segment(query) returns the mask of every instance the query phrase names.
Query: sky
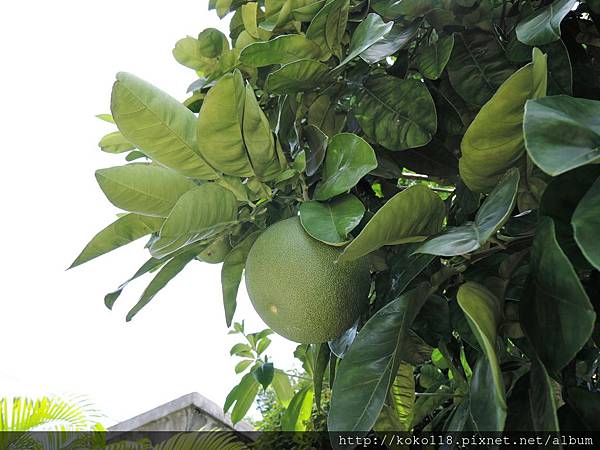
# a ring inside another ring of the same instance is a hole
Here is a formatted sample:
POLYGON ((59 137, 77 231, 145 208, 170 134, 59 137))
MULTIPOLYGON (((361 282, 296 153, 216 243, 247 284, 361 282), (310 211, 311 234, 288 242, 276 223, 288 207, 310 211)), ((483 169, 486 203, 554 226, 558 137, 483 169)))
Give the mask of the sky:
MULTIPOLYGON (((195 36, 206 27, 226 28, 213 11, 207 12, 207 0, 104 0, 96 3, 72 0, 4 2, 0 16, 0 46, 3 62, 0 77, 1 166, 0 179, 2 258, 0 264, 0 341, 3 347, 0 362, 0 396, 85 395, 106 415, 103 424, 109 426, 195 390, 220 405, 240 377, 234 374, 235 358, 229 356, 229 349, 239 338, 227 335, 220 289, 220 265, 193 262, 128 324, 124 318, 152 277, 147 276, 129 285, 110 312, 103 304, 103 297, 132 275, 148 257, 143 239, 72 270, 65 270, 92 236, 115 219, 118 212, 104 197, 94 178, 95 169, 125 164, 123 156, 102 153, 96 145, 101 137, 115 128, 93 116, 109 112, 110 91, 116 73, 123 70, 137 75, 183 101, 187 86, 196 79, 194 72, 176 63, 170 52, 177 40, 188 35, 195 36)), ((292 352, 296 345, 275 335, 269 353, 277 368, 290 368, 294 364, 292 352)), ((258 331, 265 327, 252 308, 242 283, 235 320, 245 319, 247 331, 258 331)))

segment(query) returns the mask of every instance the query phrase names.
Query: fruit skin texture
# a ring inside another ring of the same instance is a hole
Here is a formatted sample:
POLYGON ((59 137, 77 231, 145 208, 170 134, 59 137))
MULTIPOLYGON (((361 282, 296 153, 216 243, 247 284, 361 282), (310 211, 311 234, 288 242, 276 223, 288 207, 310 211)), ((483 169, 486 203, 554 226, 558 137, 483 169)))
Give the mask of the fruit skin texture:
POLYGON ((293 341, 301 343, 318 343, 334 339, 351 326, 367 305, 370 286, 369 264, 365 258, 343 263, 335 263, 341 252, 339 248, 329 246, 310 237, 304 230, 297 216, 274 224, 259 236, 250 251, 246 262, 245 280, 248 293, 255 309, 266 324, 277 333, 293 341))

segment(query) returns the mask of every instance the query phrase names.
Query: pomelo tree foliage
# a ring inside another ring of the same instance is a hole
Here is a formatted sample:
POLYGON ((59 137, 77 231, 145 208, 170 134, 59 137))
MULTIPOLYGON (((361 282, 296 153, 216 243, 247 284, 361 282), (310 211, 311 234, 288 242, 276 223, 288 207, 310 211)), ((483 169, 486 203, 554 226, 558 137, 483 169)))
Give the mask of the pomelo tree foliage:
POLYGON ((353 328, 332 342, 298 347, 310 382, 294 393, 286 374, 261 357, 268 343, 267 333, 252 334, 231 352, 245 359, 237 367, 245 375, 226 400, 237 420, 244 416, 260 387, 273 386, 288 411, 285 422, 291 429, 303 429, 314 398, 318 406, 323 386, 333 388, 327 421, 329 429, 364 433, 373 430, 531 430, 600 429, 598 368, 600 333, 596 318, 600 303, 600 82, 600 1, 406 0, 211 0, 208 7, 230 22, 228 36, 213 28, 178 41, 173 51, 176 60, 198 74, 183 104, 135 75, 119 73, 112 92, 111 115, 100 116, 119 128, 100 141, 102 151, 125 155, 127 163, 96 171, 97 181, 110 202, 126 213, 96 235, 72 265, 76 266, 147 235, 150 259, 104 301, 110 309, 128 282, 151 271, 156 274, 128 316, 128 321, 192 260, 221 263, 225 322, 231 326, 246 256, 255 239, 268 225, 297 214, 311 237, 344 249, 341 259, 371 258, 373 281, 369 308, 353 328))

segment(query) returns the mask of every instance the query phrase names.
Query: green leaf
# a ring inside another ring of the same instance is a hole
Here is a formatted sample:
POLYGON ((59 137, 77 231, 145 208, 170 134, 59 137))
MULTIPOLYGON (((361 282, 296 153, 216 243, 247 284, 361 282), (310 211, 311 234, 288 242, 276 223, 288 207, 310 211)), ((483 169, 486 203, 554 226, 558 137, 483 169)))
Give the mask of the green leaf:
POLYGON ((497 356, 495 351, 498 327, 502 319, 502 311, 500 303, 494 295, 484 287, 476 283, 468 282, 460 287, 457 296, 458 303, 468 319, 468 323, 484 354, 477 362, 471 382, 471 400, 470 404, 472 418, 480 431, 503 431, 507 408, 505 396, 504 383, 497 356))
POLYGON ((271 385, 273 388, 277 397, 278 402, 285 407, 287 407, 294 395, 294 391, 292 387, 288 376, 282 371, 276 368, 274 375, 271 385))
POLYGON ((185 38, 178 40, 172 51, 173 56, 175 60, 184 66, 205 73, 207 72, 207 68, 214 70, 217 66, 218 62, 214 59, 205 57, 201 52, 202 48, 198 40, 190 36, 185 37, 185 38))
POLYGON ((474 221, 458 227, 447 227, 443 233, 429 240, 416 250, 416 252, 443 256, 453 256, 465 254, 476 250, 485 244, 508 220, 514 208, 518 191, 520 177, 518 169, 513 168, 505 175, 487 198, 477 213, 474 221))
POLYGON ((252 346, 251 348, 248 344, 240 343, 236 343, 230 350, 230 355, 233 356, 237 356, 252 355, 252 346))
POLYGON ((598 230, 600 230, 600 178, 598 178, 582 199, 576 209, 571 220, 575 239, 580 249, 587 259, 596 269, 600 270, 600 242, 598 239, 598 230))
POLYGON ((394 24, 390 31, 375 43, 365 50, 359 55, 364 61, 370 64, 374 64, 384 59, 389 56, 393 55, 408 44, 416 34, 422 22, 416 21, 407 26, 401 23, 394 24))
POLYGON ((576 272, 556 240, 554 221, 544 216, 539 222, 532 250, 530 266, 531 270, 529 283, 520 303, 520 318, 522 327, 544 365, 551 371, 561 369, 569 363, 587 342, 593 331, 596 315, 576 272))
POLYGON ((306 431, 306 426, 305 422, 309 419, 311 414, 314 392, 311 386, 306 386, 296 393, 290 402, 286 410, 281 418, 281 423, 282 431, 306 431))
POLYGON ((573 8, 577 0, 557 0, 537 10, 531 15, 517 24, 516 29, 516 36, 520 42, 533 46, 537 46, 550 43, 560 39, 560 25, 563 19, 573 8))
POLYGON ((172 211, 160 230, 159 238, 150 245, 150 252, 155 257, 162 257, 186 245, 200 240, 204 240, 212 237, 235 222, 237 217, 237 201, 230 191, 218 185, 212 183, 198 186, 184 194, 176 203, 172 211))
POLYGON ((183 270, 188 263, 194 260, 199 251, 198 249, 194 250, 191 250, 176 256, 164 265, 146 288, 138 301, 128 313, 126 317, 126 321, 131 321, 135 315, 153 299, 158 292, 162 289, 177 275, 183 270))
POLYGON ((330 358, 330 354, 331 354, 329 346, 327 342, 319 344, 315 344, 316 349, 315 366, 313 373, 313 384, 314 388, 316 405, 318 410, 321 411, 321 399, 323 380, 330 358))
MULTIPOLYGON (((316 127, 324 133, 325 135, 330 137, 340 132, 344 125, 346 118, 346 113, 341 112, 336 110, 337 101, 326 95, 319 95, 308 109, 308 124, 316 127)), ((307 134, 307 140, 309 137, 308 132, 307 134)))
POLYGON ((71 265, 69 269, 85 263, 95 258, 134 241, 144 236, 158 231, 163 223, 162 218, 144 216, 136 214, 126 214, 118 219, 95 235, 71 265))
POLYGON ((246 260, 249 252, 254 242, 261 232, 258 231, 251 234, 247 237, 230 251, 223 262, 221 273, 221 281, 223 300, 225 312, 226 323, 228 327, 230 326, 236 309, 237 301, 237 294, 246 260))
POLYGON ((354 113, 364 132, 370 139, 391 150, 404 150, 410 148, 423 146, 431 140, 437 129, 437 118, 434 102, 425 84, 412 78, 403 80, 395 77, 384 75, 369 78, 360 89, 360 95, 354 113))
POLYGON ((201 179, 215 179, 219 176, 212 167, 200 156, 196 140, 196 116, 190 110, 173 98, 146 82, 130 74, 120 72, 112 89, 111 111, 118 128, 125 138, 153 160, 184 175, 201 179))
POLYGON ((353 34, 350 42, 347 56, 340 62, 340 66, 345 64, 361 54, 367 50, 373 45, 382 40, 383 37, 392 29, 393 21, 385 23, 378 14, 371 13, 358 25, 353 34))
POLYGON ((126 158, 126 161, 131 162, 139 159, 146 158, 148 157, 143 153, 137 150, 134 150, 127 154, 126 158))
POLYGON ((402 431, 410 431, 413 414, 413 409, 415 401, 415 385, 413 372, 414 368, 411 364, 401 363, 391 388, 393 406, 398 418, 399 423, 402 427, 402 431))
POLYGON ((115 123, 113 118, 111 114, 100 114, 96 115, 97 118, 105 122, 114 124, 115 123))
POLYGON ((429 43, 420 47, 416 57, 415 63, 420 73, 427 78, 432 80, 436 80, 440 77, 446 66, 450 58, 454 45, 454 35, 451 34, 446 36, 441 37, 437 42, 429 43))
POLYGON ((315 201, 305 202, 300 205, 299 211, 302 225, 309 235, 318 240, 330 245, 342 245, 348 242, 348 235, 360 222, 364 214, 365 210, 364 206, 360 200, 353 195, 349 194, 326 203, 322 203, 315 201))
POLYGON ((242 129, 246 93, 243 79, 239 70, 225 75, 210 89, 202 105, 199 115, 197 131, 197 136, 200 152, 207 161, 213 166, 224 173, 241 177, 248 177, 253 176, 254 172, 246 151, 242 129))
POLYGON ((220 31, 214 28, 205 28, 198 36, 199 52, 203 57, 210 58, 215 58, 221 55, 224 51, 229 49, 229 44, 226 36, 220 31))
POLYGON ((302 59, 318 59, 321 54, 321 50, 319 46, 304 36, 299 34, 279 36, 271 40, 262 42, 256 42, 245 47, 240 54, 240 62, 253 67, 262 67, 277 64, 287 64, 302 59))
POLYGON ((340 257, 340 261, 347 261, 356 259, 369 253, 385 245, 394 245, 422 241, 427 237, 440 231, 445 216, 446 210, 443 202, 437 194, 423 185, 414 185, 392 197, 371 219, 356 238, 345 248, 344 252, 340 257), (401 222, 397 218, 402 218, 401 222))
POLYGON ((238 385, 236 385, 228 395, 225 401, 224 408, 224 412, 227 412, 233 405, 233 410, 231 414, 231 421, 235 424, 244 418, 246 414, 252 405, 255 399, 259 389, 259 385, 250 372, 243 377, 238 385))
POLYGON ((305 172, 307 176, 311 176, 315 174, 320 167, 324 160, 328 143, 328 136, 317 127, 313 125, 309 125, 305 131, 305 135, 308 146, 306 149, 306 165, 305 172))
POLYGON ((334 383, 328 420, 329 431, 362 432, 366 433, 372 429, 383 407, 386 397, 396 375, 401 362, 403 348, 410 328, 420 309, 431 293, 431 285, 424 283, 385 306, 372 316, 363 327, 339 365, 334 383))
POLYGON ((100 187, 110 202, 117 207, 124 210, 150 216, 167 217, 180 197, 195 186, 192 181, 166 168, 154 164, 138 163, 130 164, 97 170, 95 176, 100 187))
POLYGON ((395 18, 402 16, 407 16, 411 18, 423 16, 438 6, 438 0, 396 0, 392 1, 386 0, 373 0, 371 3, 371 7, 377 12, 385 17, 395 18))
POLYGON ((270 93, 278 95, 291 94, 307 91, 314 89, 324 82, 329 71, 328 66, 318 61, 310 59, 302 59, 286 64, 269 74, 266 81, 266 88, 270 93))
POLYGON ((530 376, 529 399, 532 423, 536 432, 559 432, 560 430, 557 415, 557 407, 552 386, 552 382, 545 368, 536 356, 532 358, 530 376))
POLYGON ((523 110, 528 99, 539 98, 545 95, 547 83, 547 70, 546 57, 537 49, 533 50, 533 61, 520 69, 504 82, 489 102, 485 104, 467 130, 461 144, 462 156, 459 163, 461 177, 470 190, 477 192, 486 192, 492 189, 507 169, 520 163, 524 152, 523 129, 523 110))
POLYGON ((108 153, 121 153, 129 151, 136 148, 128 141, 124 137, 121 132, 117 131, 108 134, 103 137, 98 144, 101 150, 108 153))
POLYGON ((513 73, 513 67, 505 56, 504 50, 498 43, 493 35, 478 31, 462 33, 455 37, 455 43, 451 58, 447 67, 449 78, 452 86, 465 102, 479 106, 483 106, 494 94, 499 87, 513 73))
POLYGON ((273 379, 274 375, 274 368, 273 363, 267 362, 255 368, 252 372, 252 374, 257 382, 262 385, 263 389, 267 389, 267 388, 271 383, 273 379))
POLYGON ((525 106, 524 127, 525 146, 530 157, 537 166, 550 175, 555 176, 586 164, 600 162, 600 126, 594 119, 600 112, 600 102, 591 100, 560 95, 527 102, 525 106))
POLYGON ((352 133, 341 133, 332 137, 329 141, 325 158, 321 182, 316 187, 314 194, 315 200, 326 200, 348 191, 356 185, 361 178, 377 167, 377 161, 374 150, 365 140, 352 133))
POLYGON ((331 0, 324 5, 314 17, 309 26, 306 33, 306 37, 320 46, 324 54, 330 53, 340 58, 342 41, 346 29, 350 0, 331 0))
POLYGON ((241 361, 235 366, 235 373, 237 374, 241 373, 247 369, 254 361, 250 359, 246 359, 241 361))

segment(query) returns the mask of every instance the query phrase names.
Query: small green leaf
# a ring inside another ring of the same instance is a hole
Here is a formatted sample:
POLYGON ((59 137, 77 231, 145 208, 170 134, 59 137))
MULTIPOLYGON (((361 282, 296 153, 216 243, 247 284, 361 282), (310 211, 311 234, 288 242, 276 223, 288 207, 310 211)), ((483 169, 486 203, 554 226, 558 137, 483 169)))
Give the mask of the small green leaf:
POLYGON ((465 254, 477 250, 482 246, 507 222, 514 208, 518 191, 520 177, 518 169, 512 168, 500 181, 478 211, 474 221, 458 227, 447 227, 443 233, 430 239, 417 249, 416 252, 443 256, 453 256, 465 254))
POLYGON ((230 350, 230 355, 233 356, 237 356, 249 354, 252 354, 252 349, 248 344, 240 343, 236 343, 230 350))
POLYGON ((240 54, 240 62, 253 67, 260 67, 278 64, 287 64, 302 59, 318 59, 321 54, 321 50, 319 46, 312 41, 308 39, 303 35, 296 34, 279 36, 271 40, 262 42, 256 42, 245 47, 240 54))
POLYGON ((412 323, 431 292, 431 285, 424 283, 385 306, 372 316, 363 327, 339 365, 334 383, 328 420, 328 428, 331 431, 359 432, 368 433, 376 422, 396 375, 402 359, 402 351, 412 323))
POLYGON ((233 405, 233 410, 231 416, 231 421, 235 424, 244 418, 254 401, 258 392, 260 386, 251 373, 247 373, 241 380, 239 384, 234 387, 227 397, 224 404, 224 412, 227 412, 233 405))
POLYGON ((383 37, 392 29, 393 21, 385 23, 378 14, 371 13, 363 20, 362 20, 352 35, 347 56, 340 62, 340 66, 344 65, 367 50, 373 45, 382 40, 383 37))
POLYGON ((153 160, 184 175, 201 179, 218 179, 218 174, 200 155, 196 140, 196 116, 180 102, 148 83, 130 74, 120 72, 112 89, 111 111, 118 128, 125 138, 153 160))
POLYGON ((96 170, 96 178, 100 187, 110 202, 118 208, 143 215, 162 217, 167 217, 180 197, 195 186, 193 182, 171 170, 154 164, 138 163, 134 163, 126 165, 96 170))
POLYGON ((580 249, 587 259, 596 269, 600 270, 600 241, 598 238, 598 230, 600 230, 600 179, 599 177, 581 200, 574 213, 571 221, 574 232, 574 237, 580 249))
POLYGON ((128 141, 124 137, 121 132, 117 131, 108 134, 102 137, 98 145, 102 151, 109 153, 123 153, 135 149, 135 147, 128 141))
POLYGON ((301 204, 299 209, 301 222, 305 230, 314 238, 330 245, 342 245, 348 242, 348 235, 360 222, 364 214, 365 209, 362 203, 359 199, 352 195, 347 195, 333 200, 327 203, 320 203, 315 201, 305 202, 301 204))
POLYGON ((490 100, 485 104, 467 130, 461 143, 462 156, 459 161, 460 175, 465 184, 474 192, 487 192, 493 188, 508 168, 513 167, 520 163, 524 154, 523 141, 523 110, 528 99, 543 97, 546 93, 547 79, 547 71, 546 56, 538 49, 533 50, 533 62, 523 67, 506 80, 490 100))
POLYGON ((274 367, 272 363, 268 362, 259 366, 252 370, 252 374, 257 382, 262 385, 263 389, 267 389, 267 388, 271 383, 274 377, 274 367))
POLYGON ((278 95, 291 94, 312 90, 325 82, 329 71, 328 66, 318 61, 311 59, 302 59, 286 64, 269 74, 266 81, 266 88, 270 93, 278 95))
POLYGON ((237 201, 230 191, 216 184, 211 183, 198 186, 187 192, 178 200, 169 216, 161 228, 158 239, 152 242, 150 249, 151 254, 156 257, 162 257, 188 244, 213 237, 218 233, 234 223, 237 217, 237 201))
POLYGON ((480 357, 476 365, 471 383, 470 403, 472 418, 480 431, 494 431, 503 430, 507 411, 504 384, 497 356, 495 351, 498 327, 502 319, 502 311, 500 303, 496 297, 483 286, 472 282, 467 282, 460 287, 457 296, 458 304, 465 313, 470 327, 485 355, 480 357))
POLYGON ((221 273, 221 283, 226 322, 228 327, 230 326, 236 309, 238 288, 240 284, 245 263, 248 254, 254 242, 261 232, 258 231, 251 234, 247 237, 230 251, 223 262, 221 273))
POLYGON ((238 374, 244 372, 254 361, 250 359, 246 359, 241 361, 235 366, 235 373, 238 374))
POLYGON ((550 43, 560 39, 560 25, 563 19, 573 8, 577 0, 555 0, 555 1, 537 10, 532 14, 517 24, 516 29, 516 35, 519 41, 528 45, 537 46, 550 43))
POLYGON ((314 395, 314 392, 311 386, 306 386, 294 395, 281 419, 281 424, 282 430, 290 432, 295 431, 306 431, 306 422, 310 417, 314 395))
POLYGON ((285 407, 287 407, 292 399, 294 395, 294 391, 291 384, 288 376, 282 371, 276 368, 274 375, 271 385, 273 388, 277 397, 278 402, 285 407))
POLYGON ((523 330, 531 342, 540 359, 550 371, 560 370, 570 362, 586 343, 592 334, 596 315, 588 297, 573 267, 556 240, 554 220, 544 216, 539 222, 533 246, 530 265, 531 271, 529 283, 520 303, 520 319, 523 330))
POLYGON ((164 220, 161 218, 144 216, 136 214, 126 214, 99 232, 94 237, 86 246, 69 268, 72 268, 85 263, 95 258, 134 241, 144 236, 158 231, 164 220))
POLYGON ((100 114, 96 115, 97 118, 105 122, 114 124, 115 123, 113 118, 111 114, 100 114))
POLYGON ((396 77, 384 75, 369 78, 359 90, 359 97, 358 102, 354 109, 354 113, 365 133, 370 139, 390 150, 402 150, 423 146, 431 140, 437 129, 437 119, 435 107, 432 97, 424 83, 413 78, 403 80, 396 77))
POLYGON ((271 340, 267 338, 263 338, 258 342, 257 349, 257 354, 260 355, 270 346, 271 342, 271 340))
POLYGON ((392 197, 371 219, 356 238, 345 248, 344 252, 340 257, 340 261, 347 261, 356 259, 369 253, 385 245, 394 245, 421 241, 431 235, 439 232, 446 214, 446 210, 443 202, 437 194, 425 186, 421 185, 414 185, 392 197))
POLYGON ((594 119, 600 112, 600 102, 586 99, 559 95, 526 102, 525 106, 524 127, 525 146, 530 157, 537 166, 550 175, 555 176, 584 165, 600 161, 600 127, 594 119))
POLYGON ((420 73, 427 78, 432 80, 436 80, 440 77, 446 66, 450 58, 454 45, 454 36, 452 34, 442 37, 436 42, 425 45, 419 48, 419 52, 417 54, 415 63, 420 73))
POLYGON ((374 150, 365 140, 352 133, 342 133, 334 136, 329 140, 323 168, 322 180, 315 189, 314 196, 315 200, 326 200, 348 191, 356 185, 361 178, 377 167, 377 161, 374 150))

